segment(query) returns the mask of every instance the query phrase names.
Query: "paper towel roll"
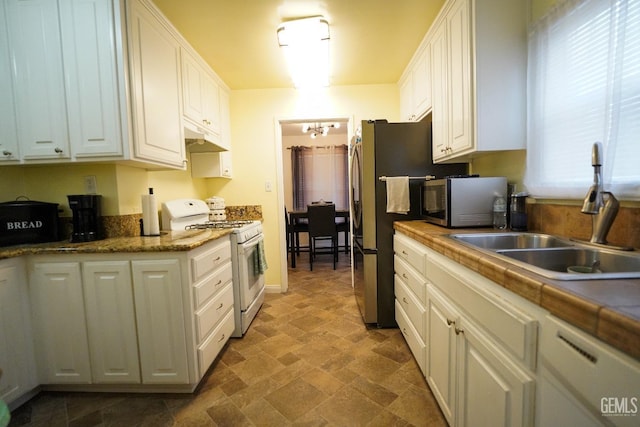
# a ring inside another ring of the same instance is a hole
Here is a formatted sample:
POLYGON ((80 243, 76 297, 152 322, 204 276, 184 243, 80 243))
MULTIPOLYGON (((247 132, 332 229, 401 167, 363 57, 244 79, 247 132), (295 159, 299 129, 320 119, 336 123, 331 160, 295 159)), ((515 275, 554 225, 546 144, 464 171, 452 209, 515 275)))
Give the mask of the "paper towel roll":
POLYGON ((145 194, 141 196, 143 227, 143 234, 146 236, 159 236, 159 226, 158 209, 156 197, 153 193, 153 189, 149 188, 149 194, 145 194))

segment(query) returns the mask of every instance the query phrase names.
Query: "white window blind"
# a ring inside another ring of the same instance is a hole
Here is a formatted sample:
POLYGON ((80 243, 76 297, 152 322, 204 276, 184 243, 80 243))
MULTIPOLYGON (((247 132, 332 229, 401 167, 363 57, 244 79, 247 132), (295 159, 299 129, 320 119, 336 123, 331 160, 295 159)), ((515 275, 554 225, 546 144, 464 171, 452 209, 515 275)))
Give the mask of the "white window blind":
POLYGON ((534 197, 549 198, 583 198, 593 180, 593 169, 591 165, 591 146, 596 141, 602 142, 604 155, 603 176, 605 189, 614 193, 618 199, 640 200, 640 0, 561 0, 545 17, 533 25, 529 35, 528 118, 527 168, 524 183, 528 190, 534 197))

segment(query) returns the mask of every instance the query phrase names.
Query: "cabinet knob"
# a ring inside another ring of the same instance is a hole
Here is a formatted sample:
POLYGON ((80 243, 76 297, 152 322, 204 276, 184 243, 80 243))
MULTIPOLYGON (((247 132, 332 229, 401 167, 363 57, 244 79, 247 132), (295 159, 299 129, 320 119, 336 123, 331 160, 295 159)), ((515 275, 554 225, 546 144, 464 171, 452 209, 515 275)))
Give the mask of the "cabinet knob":
POLYGON ((406 273, 402 273, 402 277, 405 279, 408 279, 408 275, 407 277, 406 273))
POLYGON ((465 332, 464 331, 463 329, 460 329, 456 327, 454 328, 456 335, 458 335, 465 332))
POLYGON ((448 326, 452 326, 450 325, 455 324, 455 321, 451 320, 447 318, 446 321, 448 326))
POLYGON ((12 152, 7 150, 4 150, 2 153, 3 155, 7 157, 11 157, 12 156, 12 152))
POLYGON ((403 297, 402 299, 405 304, 408 304, 409 303, 406 298, 407 297, 403 297))
POLYGON ((218 342, 222 342, 225 338, 226 335, 224 333, 219 340, 218 341, 218 342))
POLYGON ((64 153, 63 152, 63 150, 61 148, 57 147, 54 149, 55 153, 60 154, 64 153))

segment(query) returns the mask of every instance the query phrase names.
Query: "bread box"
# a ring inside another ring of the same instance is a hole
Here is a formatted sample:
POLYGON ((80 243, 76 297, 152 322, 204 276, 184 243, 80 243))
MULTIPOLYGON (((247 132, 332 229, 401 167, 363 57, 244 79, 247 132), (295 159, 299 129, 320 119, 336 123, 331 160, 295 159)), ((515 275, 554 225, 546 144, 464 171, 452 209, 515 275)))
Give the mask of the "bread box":
POLYGON ((59 241, 58 204, 54 203, 43 202, 27 200, 8 201, 0 203, 0 246, 5 246, 30 243, 38 243, 59 241))

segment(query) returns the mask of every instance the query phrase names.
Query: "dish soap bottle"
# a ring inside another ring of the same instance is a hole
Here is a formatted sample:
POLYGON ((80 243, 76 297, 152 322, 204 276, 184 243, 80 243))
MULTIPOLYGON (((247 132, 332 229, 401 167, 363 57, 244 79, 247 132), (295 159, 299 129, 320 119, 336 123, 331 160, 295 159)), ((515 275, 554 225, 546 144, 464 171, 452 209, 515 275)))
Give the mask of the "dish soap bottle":
POLYGON ((507 206, 505 198, 501 194, 496 194, 493 205, 493 228, 502 230, 506 229, 507 223, 507 206))

